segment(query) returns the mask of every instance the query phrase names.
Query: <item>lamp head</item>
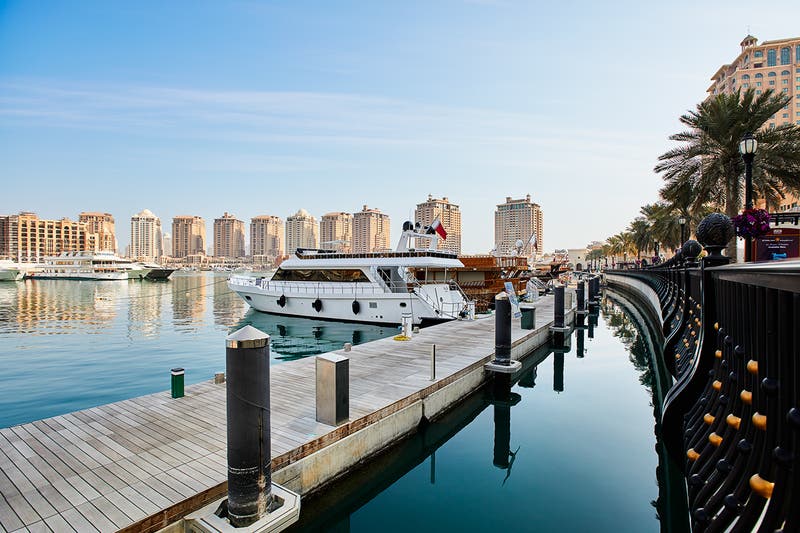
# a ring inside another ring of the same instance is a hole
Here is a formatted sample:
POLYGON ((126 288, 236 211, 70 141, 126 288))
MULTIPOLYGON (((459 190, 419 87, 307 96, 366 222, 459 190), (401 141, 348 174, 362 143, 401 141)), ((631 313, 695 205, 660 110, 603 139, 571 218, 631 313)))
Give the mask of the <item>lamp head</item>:
POLYGON ((749 154, 753 154, 756 152, 758 143, 757 141, 751 132, 745 133, 740 142, 739 147, 740 154, 744 155, 749 154))

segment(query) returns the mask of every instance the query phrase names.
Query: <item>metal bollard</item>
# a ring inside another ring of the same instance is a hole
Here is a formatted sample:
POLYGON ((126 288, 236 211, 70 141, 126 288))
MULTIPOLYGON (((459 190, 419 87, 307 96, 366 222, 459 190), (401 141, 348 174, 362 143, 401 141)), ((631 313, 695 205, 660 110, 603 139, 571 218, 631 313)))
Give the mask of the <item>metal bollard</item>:
POLYGON ((431 381, 434 381, 436 378, 436 368, 435 370, 436 362, 436 346, 434 343, 431 347, 430 364, 430 369, 431 381))
POLYGON ((500 293, 495 296, 495 358, 493 363, 499 365, 510 365, 511 345, 511 304, 506 293, 500 293))
POLYGON ((349 418, 349 358, 330 353, 317 356, 315 365, 316 375, 316 420, 324 424, 335 426, 349 418))
POLYGON ((171 394, 172 398, 179 398, 184 396, 184 368, 172 368, 171 371, 171 394))
POLYGON ((265 514, 271 501, 271 463, 269 365, 269 335, 247 325, 226 338, 227 412, 228 505, 228 514, 231 525, 235 527, 245 527, 255 522, 265 514))
POLYGON ((583 311, 585 308, 585 293, 584 282, 580 281, 577 286, 577 311, 583 311))
POLYGON ((521 316, 521 322, 520 320, 521 329, 531 330, 535 329, 536 325, 536 318, 535 320, 536 309, 533 304, 525 303, 521 303, 520 306, 521 316))
POLYGON ((565 289, 562 285, 555 288, 554 295, 554 326, 558 328, 563 328, 565 325, 565 289))

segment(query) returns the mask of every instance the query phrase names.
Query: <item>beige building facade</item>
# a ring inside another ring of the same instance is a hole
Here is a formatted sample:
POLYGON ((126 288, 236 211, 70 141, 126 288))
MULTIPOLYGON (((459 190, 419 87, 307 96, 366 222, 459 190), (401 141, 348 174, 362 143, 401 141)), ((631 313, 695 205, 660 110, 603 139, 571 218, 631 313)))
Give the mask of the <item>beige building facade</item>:
POLYGON ((78 221, 87 224, 87 240, 88 249, 94 251, 110 251, 116 253, 118 245, 115 233, 115 222, 114 218, 110 213, 90 212, 80 212, 78 221))
POLYGON ((390 249, 390 217, 377 209, 371 209, 365 204, 361 211, 354 213, 353 218, 353 230, 352 253, 364 253, 380 251, 390 249))
POLYGON ((245 257, 245 230, 244 221, 237 219, 234 215, 225 212, 223 216, 215 219, 213 229, 213 253, 214 257, 234 258, 245 257))
POLYGON ((524 247, 523 253, 528 256, 533 252, 532 237, 535 236, 539 254, 543 249, 543 214, 540 205, 532 202, 528 194, 524 199, 513 199, 507 196, 505 203, 497 205, 495 213, 495 249, 497 253, 503 255, 511 253, 515 248, 516 240, 522 240, 524 247))
MULTIPOLYGON (((431 194, 426 201, 417 205, 415 212, 415 223, 419 223, 423 227, 431 225, 438 218, 447 234, 446 240, 439 239, 437 248, 450 251, 457 254, 461 254, 461 239, 462 235, 460 210, 458 205, 450 203, 446 196, 441 199, 433 198, 431 194)), ((428 248, 430 244, 430 239, 418 239, 417 248, 428 248)))
POLYGON ((0 216, 0 258, 6 258, 18 262, 42 262, 45 257, 59 254, 63 252, 82 251, 88 249, 87 230, 87 224, 65 218, 57 220, 40 219, 34 212, 22 212, 17 215, 0 216))
POLYGON ((198 216, 184 215, 174 217, 172 225, 172 256, 175 258, 185 258, 191 255, 205 255, 205 247, 206 231, 204 219, 198 216))
POLYGON ((299 248, 318 248, 318 224, 316 218, 311 215, 304 209, 300 209, 298 212, 291 216, 287 217, 285 226, 286 240, 286 254, 292 254, 299 248))
POLYGON ((323 249, 334 250, 347 253, 351 251, 352 245, 353 215, 345 212, 334 212, 323 215, 320 221, 320 247, 323 249))
POLYGON ((131 241, 129 251, 129 256, 134 259, 141 261, 153 262, 159 260, 162 255, 164 255, 162 241, 162 230, 160 218, 147 209, 145 209, 131 217, 131 241))
MULTIPOLYGON (((757 95, 768 89, 791 96, 791 100, 784 108, 774 115, 765 123, 764 128, 771 128, 786 124, 800 124, 800 37, 766 41, 759 44, 756 37, 748 35, 740 43, 740 54, 729 64, 722 65, 712 76, 713 83, 707 90, 709 97, 719 94, 731 94, 737 90, 755 89, 757 95)), ((800 201, 798 197, 787 192, 785 197, 777 208, 779 212, 800 210, 800 201)), ((762 200, 761 207, 765 207, 762 200)))
POLYGON ((252 218, 250 225, 250 252, 253 257, 258 257, 268 259, 272 261, 283 255, 284 222, 280 217, 268 215, 261 215, 252 218))

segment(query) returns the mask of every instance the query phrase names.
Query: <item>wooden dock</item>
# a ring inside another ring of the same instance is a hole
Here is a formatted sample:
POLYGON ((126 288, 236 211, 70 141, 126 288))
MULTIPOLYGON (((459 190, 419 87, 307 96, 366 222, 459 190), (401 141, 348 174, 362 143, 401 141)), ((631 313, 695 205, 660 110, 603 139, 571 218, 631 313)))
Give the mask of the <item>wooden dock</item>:
MULTIPOLYGON (((122 401, 0 430, 0 531, 76 531, 155 530, 207 502, 223 496, 227 487, 225 386, 207 382, 187 387, 184 398, 172 399, 168 391, 122 401)), ((384 339, 356 346, 347 355, 350 359, 350 422, 337 428, 315 422, 315 359, 311 357, 271 366, 271 407, 273 478, 281 483, 281 469, 311 455, 394 412, 422 394, 454 382, 468 371, 480 368, 494 350, 494 318, 485 318, 470 322, 452 322, 425 329, 406 342, 384 339), (437 344, 436 381, 430 381, 430 345, 437 344)), ((513 321, 512 338, 515 345, 541 338, 552 321, 552 296, 537 304, 537 330, 520 330, 518 321, 513 321)), ((220 338, 220 352, 224 352, 224 338, 220 338)))

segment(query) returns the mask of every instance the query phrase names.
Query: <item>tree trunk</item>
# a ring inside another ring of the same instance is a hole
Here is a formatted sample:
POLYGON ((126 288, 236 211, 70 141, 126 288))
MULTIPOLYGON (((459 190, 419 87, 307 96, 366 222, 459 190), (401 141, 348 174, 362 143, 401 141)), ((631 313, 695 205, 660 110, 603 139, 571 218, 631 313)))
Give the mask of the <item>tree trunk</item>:
MULTIPOLYGON (((738 215, 740 209, 739 202, 739 198, 736 190, 731 190, 730 184, 726 193, 725 213, 730 219, 738 215)), ((732 263, 738 262, 737 257, 737 251, 738 239, 735 235, 727 245, 725 254, 730 258, 732 263)))

